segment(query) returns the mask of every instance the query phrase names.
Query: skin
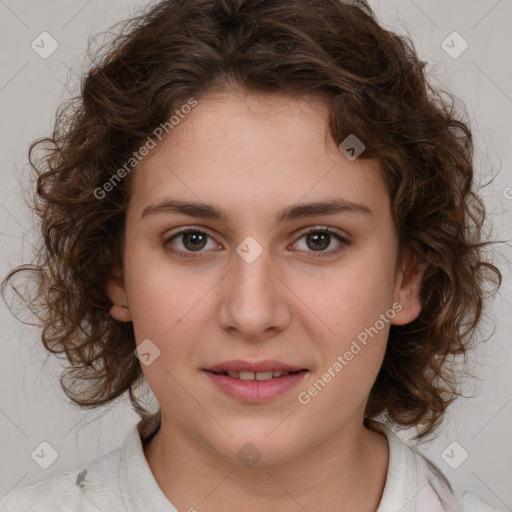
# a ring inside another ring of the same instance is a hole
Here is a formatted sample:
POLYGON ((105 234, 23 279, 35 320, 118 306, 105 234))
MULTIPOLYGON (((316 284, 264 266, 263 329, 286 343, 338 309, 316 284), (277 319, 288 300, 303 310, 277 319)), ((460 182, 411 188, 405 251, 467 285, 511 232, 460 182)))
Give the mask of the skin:
POLYGON ((206 96, 140 164, 132 176, 132 194, 126 220, 123 276, 113 277, 108 285, 114 319, 133 322, 137 344, 149 338, 161 352, 149 366, 142 365, 145 376, 161 407, 162 421, 160 431, 144 449, 148 463, 162 491, 179 510, 219 511, 242 505, 244 511, 253 512, 271 504, 274 510, 376 511, 381 498, 388 468, 388 445, 384 436, 363 426, 364 411, 369 394, 383 360, 390 324, 407 324, 420 313, 419 289, 423 270, 408 252, 399 255, 396 229, 392 221, 389 198, 375 160, 359 158, 350 162, 326 134, 328 107, 319 99, 233 90, 206 96), (256 404, 243 403, 220 392, 202 369, 230 359, 262 360, 271 358, 310 370, 299 386, 272 400, 256 404), (402 310, 305 406, 296 399, 326 372, 365 328, 372 326, 396 302, 402 310), (364 203, 373 213, 346 212, 296 219, 276 224, 275 211, 294 204, 335 198, 364 203), (209 203, 226 210, 227 222, 164 212, 140 218, 145 208, 170 198, 209 203), (210 235, 198 253, 184 236, 168 240, 180 228, 194 226, 210 235), (350 242, 345 246, 332 235, 321 250, 303 232, 312 227, 329 228, 350 242), (248 235, 263 248, 259 258, 248 264, 235 250, 248 235), (263 458, 253 467, 243 466, 236 453, 248 442, 255 444, 263 458), (180 257, 169 252, 170 247, 198 258, 180 257))

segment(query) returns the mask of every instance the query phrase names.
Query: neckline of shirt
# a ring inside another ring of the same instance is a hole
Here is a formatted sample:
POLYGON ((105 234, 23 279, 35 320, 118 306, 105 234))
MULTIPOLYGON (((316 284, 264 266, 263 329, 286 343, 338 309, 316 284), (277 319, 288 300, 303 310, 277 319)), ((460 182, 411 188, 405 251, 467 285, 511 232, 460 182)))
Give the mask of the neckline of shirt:
MULTIPOLYGON (((119 486, 128 512, 140 512, 150 510, 158 512, 178 512, 159 486, 153 474, 145 456, 140 431, 142 421, 130 431, 124 445, 121 450, 121 455, 119 475, 119 486)), ((416 468, 416 458, 414 452, 385 424, 376 420, 371 419, 366 422, 371 429, 382 433, 386 436, 389 449, 389 459, 385 486, 377 512, 416 512, 415 499, 417 493, 416 468)), ((158 423, 152 435, 158 430, 158 423)))

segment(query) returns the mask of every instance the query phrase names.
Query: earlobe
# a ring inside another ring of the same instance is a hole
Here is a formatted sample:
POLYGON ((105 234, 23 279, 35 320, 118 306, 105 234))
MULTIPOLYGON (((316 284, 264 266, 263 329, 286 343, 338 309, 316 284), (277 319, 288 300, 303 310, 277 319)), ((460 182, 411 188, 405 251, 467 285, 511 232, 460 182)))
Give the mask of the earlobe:
POLYGON ((395 300, 402 306, 400 310, 390 322, 395 325, 404 325, 416 319, 419 315, 422 308, 420 292, 426 267, 426 265, 419 262, 415 256, 409 251, 402 260, 402 265, 397 277, 395 300))
POLYGON ((108 296, 112 302, 112 306, 110 310, 111 316, 115 319, 122 322, 128 322, 132 320, 128 304, 125 286, 121 277, 113 277, 108 280, 106 291, 108 296))

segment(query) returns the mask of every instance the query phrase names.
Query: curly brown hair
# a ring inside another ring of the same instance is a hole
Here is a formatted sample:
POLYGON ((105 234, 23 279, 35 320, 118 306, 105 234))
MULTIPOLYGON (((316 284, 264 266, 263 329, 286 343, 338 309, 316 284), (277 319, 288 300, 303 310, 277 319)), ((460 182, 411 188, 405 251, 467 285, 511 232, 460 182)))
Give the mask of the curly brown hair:
MULTIPOLYGON (((501 271, 484 257, 484 247, 493 242, 483 240, 485 206, 474 188, 473 140, 469 125, 453 95, 432 85, 410 39, 382 28, 366 1, 314 0, 164 0, 116 26, 109 32, 115 35, 92 56, 94 63, 82 81, 80 94, 62 105, 57 112, 53 134, 30 145, 29 159, 38 183, 33 205, 40 218, 43 238, 36 260, 37 291, 30 306, 42 323, 42 342, 49 352, 65 355, 69 364, 60 377, 66 395, 82 407, 98 407, 128 393, 134 407, 143 417, 146 412, 133 393, 144 379, 139 360, 134 355, 135 343, 133 325, 116 321, 108 314, 112 305, 105 291, 107 280, 122 267, 124 221, 130 197, 131 174, 97 198, 100 190, 169 116, 190 97, 199 99, 209 92, 226 90, 234 84, 252 92, 318 96, 329 104, 329 132, 337 144, 353 133, 367 146, 360 158, 376 158, 388 190, 400 248, 408 248, 426 267, 421 290, 422 313, 408 325, 391 326, 385 358, 368 399, 365 418, 384 414, 398 427, 424 426, 416 440, 437 429, 447 407, 459 394, 459 375, 450 357, 466 354, 473 344, 487 294, 486 283, 501 284, 501 271)), ((2 290, 15 273, 28 267, 18 267, 4 279, 2 290)))

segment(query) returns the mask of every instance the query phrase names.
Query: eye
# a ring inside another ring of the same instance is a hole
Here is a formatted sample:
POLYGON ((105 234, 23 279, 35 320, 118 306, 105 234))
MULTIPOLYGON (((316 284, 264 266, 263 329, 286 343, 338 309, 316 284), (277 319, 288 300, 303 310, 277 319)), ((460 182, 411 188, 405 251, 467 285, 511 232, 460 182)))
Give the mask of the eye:
MULTIPOLYGON (((187 258, 197 258, 201 257, 200 253, 205 249, 218 249, 218 245, 209 234, 204 231, 197 228, 187 228, 173 234, 173 235, 166 239, 164 245, 167 251, 180 257, 187 258), (210 240, 210 247, 207 246, 210 240)), ((317 227, 302 233, 302 235, 294 245, 300 245, 300 241, 304 239, 306 248, 300 248, 298 249, 306 252, 319 253, 312 256, 315 258, 319 258, 331 256, 340 253, 350 242, 333 230, 326 228, 317 227), (325 250, 332 245, 333 241, 337 242, 336 248, 329 250, 325 250)))
POLYGON ((297 245, 304 238, 306 249, 298 249, 301 250, 306 250, 307 252, 320 253, 312 257, 325 257, 337 254, 343 250, 350 242, 333 230, 326 228, 313 228, 303 233, 299 240, 293 245, 297 245), (337 241, 337 247, 327 251, 325 250, 331 245, 333 241, 337 241))
POLYGON ((215 244, 209 235, 205 232, 196 228, 187 228, 176 233, 167 239, 164 245, 166 246, 168 251, 181 257, 190 258, 200 257, 193 254, 195 252, 200 252, 205 248, 209 249, 217 247, 217 244, 215 244), (182 246, 177 249, 172 248, 174 240, 182 240, 175 245, 182 246), (211 239, 213 247, 212 246, 208 247, 208 239, 211 239))

